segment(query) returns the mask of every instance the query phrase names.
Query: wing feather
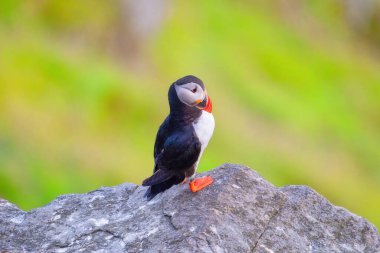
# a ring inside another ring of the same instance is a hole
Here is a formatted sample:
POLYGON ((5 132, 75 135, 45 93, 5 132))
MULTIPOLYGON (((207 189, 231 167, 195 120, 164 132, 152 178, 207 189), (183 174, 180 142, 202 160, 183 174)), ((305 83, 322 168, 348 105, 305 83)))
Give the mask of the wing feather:
POLYGON ((167 138, 164 144, 162 152, 156 157, 156 166, 159 168, 163 168, 170 171, 183 171, 192 167, 198 159, 201 149, 201 144, 196 136, 194 131, 191 128, 190 131, 179 131, 167 138))

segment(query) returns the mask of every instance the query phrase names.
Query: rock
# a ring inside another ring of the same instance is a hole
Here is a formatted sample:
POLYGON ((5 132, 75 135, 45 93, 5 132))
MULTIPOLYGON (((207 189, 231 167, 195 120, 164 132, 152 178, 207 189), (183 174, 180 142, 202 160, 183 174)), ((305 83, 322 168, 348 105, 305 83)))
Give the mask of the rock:
POLYGON ((106 187, 84 194, 74 194, 61 196, 46 206, 25 212, 5 200, 0 200, 0 252, 144 252, 324 252, 380 252, 380 238, 376 228, 364 219, 340 207, 335 207, 319 194, 306 186, 289 186, 278 189, 250 169, 239 165, 225 164, 204 174, 211 175, 215 180, 213 185, 197 193, 190 193, 187 184, 175 186, 148 202, 142 197, 147 188, 127 183, 114 187, 106 187))

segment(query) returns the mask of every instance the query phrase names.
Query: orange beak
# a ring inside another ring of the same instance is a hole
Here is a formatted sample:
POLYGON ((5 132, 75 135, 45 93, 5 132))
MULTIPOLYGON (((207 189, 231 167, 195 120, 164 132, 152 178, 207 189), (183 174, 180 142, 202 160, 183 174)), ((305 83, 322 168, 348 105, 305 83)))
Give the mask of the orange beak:
POLYGON ((207 103, 205 108, 203 108, 203 110, 208 112, 211 113, 212 113, 212 102, 210 97, 208 95, 207 98, 207 103))

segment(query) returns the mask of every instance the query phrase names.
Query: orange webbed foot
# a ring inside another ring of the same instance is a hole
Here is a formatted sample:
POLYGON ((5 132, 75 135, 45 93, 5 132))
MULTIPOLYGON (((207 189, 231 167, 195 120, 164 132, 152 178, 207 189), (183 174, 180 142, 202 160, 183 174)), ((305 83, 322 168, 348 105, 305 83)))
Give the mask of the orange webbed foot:
POLYGON ((212 184, 213 182, 213 178, 210 176, 206 176, 201 178, 195 179, 196 180, 190 182, 189 185, 190 189, 192 192, 196 192, 201 190, 206 187, 212 184))

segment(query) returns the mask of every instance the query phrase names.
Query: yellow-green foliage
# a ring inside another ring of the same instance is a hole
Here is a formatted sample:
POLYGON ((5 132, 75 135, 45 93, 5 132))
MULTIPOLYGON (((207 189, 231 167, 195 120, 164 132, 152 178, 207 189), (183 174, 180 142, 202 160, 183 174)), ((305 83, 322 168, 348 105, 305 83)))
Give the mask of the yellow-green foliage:
POLYGON ((255 169, 270 181, 279 186, 290 184, 306 184, 320 192, 335 204, 343 206, 380 226, 380 58, 371 52, 364 43, 359 43, 339 18, 334 5, 303 4, 304 12, 309 15, 304 24, 288 21, 289 16, 279 14, 275 5, 259 1, 255 4, 244 1, 173 1, 162 26, 153 40, 142 46, 141 68, 120 64, 101 50, 109 29, 115 21, 116 1, 110 1, 108 5, 101 1, 40 1, 22 2, 6 0, 0 4, 0 196, 16 203, 23 208, 28 209, 47 203, 60 194, 87 191, 105 185, 112 185, 128 181, 139 183, 151 173, 153 164, 152 154, 155 135, 159 125, 168 113, 167 90, 172 81, 187 74, 195 74, 203 79, 213 100, 217 128, 200 165, 200 170, 205 171, 225 162, 245 164, 255 169), (88 39, 85 46, 73 43, 79 32, 83 32, 88 39))

